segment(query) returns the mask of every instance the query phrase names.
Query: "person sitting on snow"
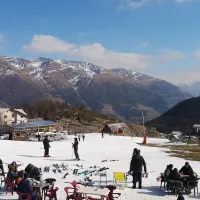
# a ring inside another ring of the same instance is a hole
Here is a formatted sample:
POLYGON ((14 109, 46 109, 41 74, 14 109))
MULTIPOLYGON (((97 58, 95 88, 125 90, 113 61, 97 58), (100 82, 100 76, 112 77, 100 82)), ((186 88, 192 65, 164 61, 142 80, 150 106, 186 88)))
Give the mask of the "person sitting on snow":
POLYGON ((173 170, 173 166, 174 165, 170 164, 168 165, 167 166, 167 167, 164 172, 164 176, 165 180, 167 180, 170 174, 173 170))
POLYGON ((177 168, 173 168, 175 169, 170 173, 168 178, 169 180, 180 181, 181 179, 181 175, 179 173, 177 168))
MULTIPOLYGON (((179 173, 177 168, 173 168, 175 169, 169 174, 167 184, 167 188, 168 190, 172 188, 173 188, 172 182, 171 184, 170 181, 181 181, 181 175, 179 173)), ((174 192, 176 191, 171 191, 174 192)))
POLYGON ((12 163, 8 165, 8 171, 7 178, 15 179, 18 178, 18 172, 17 168, 21 165, 17 165, 15 161, 12 162, 12 163))
POLYGON ((186 162, 184 166, 179 170, 179 173, 182 173, 183 175, 187 175, 191 177, 193 176, 193 170, 191 166, 190 166, 188 162, 186 162))
POLYGON ((34 200, 36 200, 37 196, 37 193, 33 191, 33 186, 31 180, 27 177, 29 177, 27 172, 26 174, 25 172, 24 177, 20 182, 17 189, 17 192, 22 193, 27 193, 27 195, 23 195, 25 196, 21 198, 28 198, 31 194, 31 199, 34 200))

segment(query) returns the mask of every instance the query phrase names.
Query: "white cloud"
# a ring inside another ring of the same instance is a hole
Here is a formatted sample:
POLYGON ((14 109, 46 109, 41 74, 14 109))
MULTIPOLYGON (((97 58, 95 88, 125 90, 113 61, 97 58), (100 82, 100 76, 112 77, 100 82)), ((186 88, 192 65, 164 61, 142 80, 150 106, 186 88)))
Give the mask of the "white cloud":
POLYGON ((161 53, 160 58, 162 61, 166 62, 178 59, 181 59, 185 57, 185 56, 182 52, 174 50, 166 49, 160 49, 157 51, 161 53))
MULTIPOLYGON (((126 9, 132 10, 140 8, 148 4, 152 4, 154 3, 158 4, 167 2, 167 0, 117 0, 119 3, 119 8, 122 10, 128 10, 126 9)), ((179 3, 183 3, 195 1, 197 0, 168 0, 168 2, 173 2, 177 3, 181 4, 179 3)))
MULTIPOLYGON (((22 47, 23 51, 28 52, 35 52, 49 54, 57 53, 63 54, 72 59, 76 59, 81 60, 93 63, 102 66, 106 68, 124 68, 128 69, 145 68, 151 66, 161 66, 171 61, 184 58, 186 56, 179 51, 176 51, 168 49, 159 49, 154 56, 150 55, 145 55, 137 53, 130 52, 130 53, 119 52, 108 50, 103 46, 99 43, 95 43, 86 45, 80 45, 74 44, 61 40, 60 39, 50 35, 35 35, 32 39, 31 43, 22 47)), ((147 44, 143 44, 143 48, 149 44, 145 43, 147 44)))
POLYGON ((200 70, 197 68, 191 68, 186 70, 185 70, 181 72, 175 73, 170 73, 170 76, 169 74, 165 75, 165 74, 159 76, 162 78, 176 84, 179 83, 183 83, 190 84, 195 82, 196 81, 200 81, 200 70))
POLYGON ((195 54, 196 58, 200 59, 200 49, 196 51, 195 54))
POLYGON ((35 35, 32 40, 30 44, 26 45, 23 46, 22 49, 27 52, 51 53, 63 53, 69 56, 70 57, 80 59, 87 62, 92 62, 92 63, 100 65, 107 68, 114 68, 121 67, 129 69, 142 68, 148 67, 151 59, 151 56, 134 53, 126 53, 111 51, 104 48, 101 44, 97 43, 95 43, 87 45, 78 45, 69 43, 50 35, 35 35))
POLYGON ((126 9, 136 9, 141 7, 147 4, 148 2, 149 4, 149 0, 119 0, 120 3, 119 8, 123 10, 126 9))
POLYGON ((50 35, 35 35, 32 40, 30 45, 25 45, 22 47, 24 51, 31 52, 51 53, 67 53, 70 49, 74 47, 74 45, 63 41, 57 38, 50 35))

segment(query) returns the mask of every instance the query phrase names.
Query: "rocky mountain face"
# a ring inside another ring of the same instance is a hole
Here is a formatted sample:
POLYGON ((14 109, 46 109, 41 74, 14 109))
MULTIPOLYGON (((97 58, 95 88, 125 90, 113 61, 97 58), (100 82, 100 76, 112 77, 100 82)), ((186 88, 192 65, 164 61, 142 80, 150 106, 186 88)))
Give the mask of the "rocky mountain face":
POLYGON ((177 87, 165 81, 154 78, 131 70, 119 69, 114 69, 108 70, 90 63, 60 60, 55 60, 43 58, 39 58, 35 61, 31 61, 19 58, 0 56, 0 101, 4 102, 10 106, 14 106, 34 102, 41 99, 50 98, 65 100, 73 105, 79 105, 84 104, 90 109, 95 111, 102 112, 111 116, 117 117, 119 120, 128 121, 135 123, 141 123, 142 115, 143 110, 145 117, 145 121, 156 117, 184 99, 188 98, 188 95, 183 92, 177 87))
POLYGON ((200 81, 196 81, 196 82, 189 84, 178 84, 178 86, 182 91, 187 93, 194 97, 198 97, 200 94, 200 81))

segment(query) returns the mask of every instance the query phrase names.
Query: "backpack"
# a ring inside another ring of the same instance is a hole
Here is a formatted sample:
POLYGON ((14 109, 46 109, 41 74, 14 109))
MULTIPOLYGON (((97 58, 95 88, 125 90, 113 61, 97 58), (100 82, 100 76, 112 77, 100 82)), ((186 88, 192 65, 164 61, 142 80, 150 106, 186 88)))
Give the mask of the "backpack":
POLYGON ((35 166, 31 164, 28 164, 26 168, 25 167, 25 172, 28 173, 30 178, 33 178, 39 181, 41 176, 40 170, 35 166))

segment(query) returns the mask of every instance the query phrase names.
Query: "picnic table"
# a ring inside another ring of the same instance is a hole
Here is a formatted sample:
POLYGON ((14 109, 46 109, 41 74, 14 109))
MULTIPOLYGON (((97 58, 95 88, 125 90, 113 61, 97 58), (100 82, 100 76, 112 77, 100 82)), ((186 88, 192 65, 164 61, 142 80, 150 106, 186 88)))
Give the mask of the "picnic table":
POLYGON ((180 174, 181 176, 181 178, 189 178, 189 175, 180 174))
POLYGON ((109 194, 110 190, 106 188, 102 189, 98 189, 93 187, 88 187, 80 186, 77 191, 77 192, 79 195, 83 195, 83 197, 88 197, 89 194, 89 196, 93 195, 96 196, 100 196, 102 200, 105 200, 103 199, 107 198, 108 194, 109 194))

